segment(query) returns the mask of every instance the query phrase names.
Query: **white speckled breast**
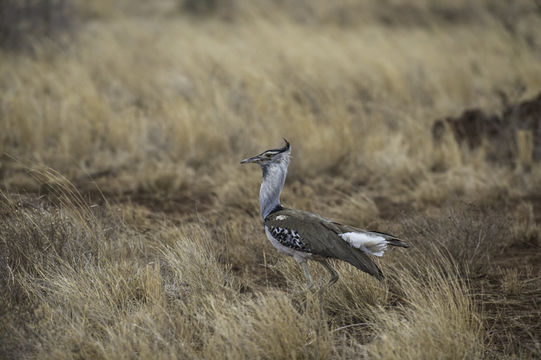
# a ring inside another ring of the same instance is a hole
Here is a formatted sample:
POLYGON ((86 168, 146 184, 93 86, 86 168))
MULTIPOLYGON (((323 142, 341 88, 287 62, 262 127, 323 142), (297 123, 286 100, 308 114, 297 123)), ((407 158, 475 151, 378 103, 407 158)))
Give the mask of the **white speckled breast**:
POLYGON ((277 239, 273 237, 267 226, 265 226, 265 232, 267 237, 276 249, 280 252, 287 255, 292 256, 297 260, 298 259, 304 259, 308 258, 312 255, 311 254, 306 252, 296 250, 292 248, 282 245, 277 239))

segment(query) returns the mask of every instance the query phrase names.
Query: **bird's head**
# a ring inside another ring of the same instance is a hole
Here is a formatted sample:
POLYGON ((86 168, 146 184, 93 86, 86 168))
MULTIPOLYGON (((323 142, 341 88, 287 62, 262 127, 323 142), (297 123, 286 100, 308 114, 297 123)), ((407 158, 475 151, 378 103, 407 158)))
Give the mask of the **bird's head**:
POLYGON ((256 163, 263 167, 263 166, 272 164, 277 163, 281 163, 285 162, 287 167, 288 162, 291 149, 290 143, 284 138, 285 143, 284 147, 276 149, 272 149, 265 151, 258 155, 242 160, 240 164, 252 163, 256 163))

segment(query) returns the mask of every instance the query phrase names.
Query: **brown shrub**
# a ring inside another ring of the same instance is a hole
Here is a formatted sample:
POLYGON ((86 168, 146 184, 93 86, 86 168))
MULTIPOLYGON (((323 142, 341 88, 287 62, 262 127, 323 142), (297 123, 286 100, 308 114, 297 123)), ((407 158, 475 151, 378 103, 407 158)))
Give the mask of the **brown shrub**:
POLYGON ((445 207, 438 217, 432 217, 424 215, 419 215, 404 221, 402 225, 405 238, 411 241, 414 245, 413 251, 430 254, 434 247, 439 248, 438 253, 433 256, 445 256, 455 265, 460 274, 468 276, 480 276, 486 274, 491 265, 491 260, 512 241, 512 235, 510 231, 510 220, 501 213, 491 208, 470 204, 460 204, 449 207, 445 207))
POLYGON ((40 1, 36 0, 25 1, 13 0, 0 0, 0 47, 8 49, 18 49, 28 47, 35 39, 50 38, 61 33, 69 33, 74 29, 76 13, 72 1, 66 0, 44 0, 40 1))

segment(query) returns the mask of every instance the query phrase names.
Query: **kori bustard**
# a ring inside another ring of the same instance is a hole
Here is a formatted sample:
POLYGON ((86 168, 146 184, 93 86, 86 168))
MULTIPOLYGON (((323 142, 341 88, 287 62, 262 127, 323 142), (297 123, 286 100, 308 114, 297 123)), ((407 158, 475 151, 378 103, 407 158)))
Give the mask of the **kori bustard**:
POLYGON ((328 285, 334 284, 338 279, 338 274, 335 270, 325 259, 332 258, 345 261, 380 280, 384 279, 381 271, 368 255, 381 256, 389 245, 407 248, 408 244, 394 236, 384 233, 372 231, 366 231, 352 226, 340 224, 315 214, 303 211, 290 209, 283 207, 280 202, 280 196, 286 177, 289 163, 291 148, 290 144, 284 138, 285 146, 281 148, 268 150, 258 155, 242 160, 240 164, 255 163, 260 165, 263 175, 259 195, 260 209, 266 235, 272 244, 281 252, 292 257, 301 265, 309 287, 312 287, 312 279, 307 264, 308 259, 320 262, 331 275, 328 285))

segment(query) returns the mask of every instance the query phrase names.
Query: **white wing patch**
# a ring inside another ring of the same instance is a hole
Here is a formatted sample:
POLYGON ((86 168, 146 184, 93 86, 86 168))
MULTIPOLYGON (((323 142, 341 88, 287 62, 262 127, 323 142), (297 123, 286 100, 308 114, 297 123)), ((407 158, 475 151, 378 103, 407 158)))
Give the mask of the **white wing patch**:
POLYGON ((284 215, 280 215, 276 217, 276 220, 284 220, 288 217, 284 215))
POLYGON ((368 254, 380 257, 382 256, 387 247, 387 242, 384 237, 365 233, 351 232, 343 233, 338 235, 352 246, 361 250, 368 254))

